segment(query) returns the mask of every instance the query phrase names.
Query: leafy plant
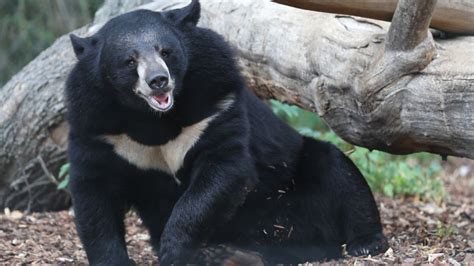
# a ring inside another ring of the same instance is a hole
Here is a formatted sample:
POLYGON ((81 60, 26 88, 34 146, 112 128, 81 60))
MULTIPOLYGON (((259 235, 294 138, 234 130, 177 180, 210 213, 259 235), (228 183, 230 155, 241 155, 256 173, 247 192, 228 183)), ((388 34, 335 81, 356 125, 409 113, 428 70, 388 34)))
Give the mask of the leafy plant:
POLYGON ((62 165, 59 172, 58 176, 58 180, 60 180, 60 181, 57 186, 57 189, 65 189, 68 187, 69 181, 69 173, 70 165, 71 164, 67 163, 63 165, 62 165))
POLYGON ((350 157, 361 171, 369 184, 372 190, 391 197, 398 196, 417 196, 424 198, 435 200, 439 200, 443 198, 445 193, 442 181, 435 177, 442 171, 439 157, 426 153, 422 153, 403 156, 392 155, 381 151, 369 151, 368 149, 355 146, 343 140, 339 137, 315 114, 301 109, 295 106, 288 105, 271 99, 270 104, 272 109, 278 116, 304 135, 333 143, 350 156, 350 157))
POLYGON ((445 238, 449 237, 458 233, 458 229, 456 226, 452 225, 447 225, 443 224, 440 222, 438 222, 437 227, 437 231, 436 233, 439 237, 444 238, 445 238))

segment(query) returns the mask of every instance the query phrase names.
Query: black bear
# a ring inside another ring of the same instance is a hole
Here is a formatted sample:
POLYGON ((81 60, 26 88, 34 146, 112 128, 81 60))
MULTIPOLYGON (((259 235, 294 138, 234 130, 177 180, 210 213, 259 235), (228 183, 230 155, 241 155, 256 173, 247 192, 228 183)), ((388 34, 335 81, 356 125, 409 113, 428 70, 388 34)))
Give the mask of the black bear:
POLYGON ((248 90, 240 74, 229 45, 216 32, 196 26, 200 16, 200 3, 195 0, 184 8, 163 12, 140 10, 115 17, 93 36, 85 38, 70 36, 78 60, 67 81, 66 95, 70 128, 68 152, 70 163, 70 189, 73 199, 76 227, 91 264, 121 265, 130 263, 124 238, 124 216, 130 208, 135 209, 150 233, 151 243, 163 265, 195 262, 206 247, 230 246, 259 255, 265 263, 295 263, 340 257, 343 243, 350 255, 376 254, 384 251, 387 247, 376 205, 366 181, 350 160, 333 145, 301 136, 274 115, 269 107, 248 90))

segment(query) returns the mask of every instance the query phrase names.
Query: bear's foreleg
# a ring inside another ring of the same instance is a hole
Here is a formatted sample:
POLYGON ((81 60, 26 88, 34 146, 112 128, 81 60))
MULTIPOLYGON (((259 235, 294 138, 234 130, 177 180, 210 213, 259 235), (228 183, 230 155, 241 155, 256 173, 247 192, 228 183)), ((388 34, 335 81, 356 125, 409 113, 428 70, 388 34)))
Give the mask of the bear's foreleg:
POLYGON ((183 264, 190 260, 198 247, 203 244, 216 227, 228 221, 235 213, 237 209, 244 201, 256 178, 256 172, 246 149, 238 147, 239 152, 231 154, 207 154, 200 157, 195 163, 194 169, 189 187, 177 202, 167 223, 161 238, 159 254, 160 264, 165 265, 175 264, 176 265, 183 264))
MULTIPOLYGON (((130 261, 128 255, 124 238, 125 233, 123 221, 125 212, 125 204, 121 204, 121 197, 109 193, 106 188, 101 186, 97 180, 87 180, 83 179, 79 182, 72 182, 70 186, 73 198, 75 215, 75 221, 78 233, 82 242, 88 258, 90 265, 130 265, 130 261)), ((72 180, 76 181, 78 178, 73 176, 72 180)))

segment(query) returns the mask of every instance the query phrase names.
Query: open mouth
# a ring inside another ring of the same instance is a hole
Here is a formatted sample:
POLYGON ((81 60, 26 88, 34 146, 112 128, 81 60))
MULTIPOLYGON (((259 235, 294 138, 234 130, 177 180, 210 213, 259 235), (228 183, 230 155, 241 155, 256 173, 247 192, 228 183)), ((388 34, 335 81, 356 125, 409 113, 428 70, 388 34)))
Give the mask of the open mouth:
POLYGON ((159 111, 163 112, 167 111, 171 109, 173 105, 173 97, 172 92, 166 92, 168 93, 159 94, 155 95, 147 96, 145 98, 150 106, 151 107, 156 110, 159 111))

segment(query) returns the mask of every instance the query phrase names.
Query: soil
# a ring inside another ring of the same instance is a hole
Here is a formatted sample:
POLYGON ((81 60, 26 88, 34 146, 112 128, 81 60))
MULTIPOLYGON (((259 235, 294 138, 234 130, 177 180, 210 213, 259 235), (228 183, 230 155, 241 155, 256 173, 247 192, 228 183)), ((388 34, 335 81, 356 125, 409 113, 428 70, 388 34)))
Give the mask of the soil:
MULTIPOLYGON (((474 161, 455 159, 445 163, 443 178, 448 194, 447 198, 441 203, 437 203, 422 201, 416 198, 392 198, 376 195, 380 210, 385 232, 391 247, 386 253, 371 257, 347 257, 335 263, 358 264, 390 264, 447 263, 455 265, 464 264, 474 264, 474 161)), ((0 216, 0 264, 83 264, 87 263, 86 257, 76 233, 71 213, 67 211, 46 213, 24 213, 7 209, 0 216)), ((130 256, 138 264, 157 264, 157 259, 154 255, 148 242, 149 238, 148 234, 135 214, 131 213, 126 217, 127 231, 126 240, 130 256)))

